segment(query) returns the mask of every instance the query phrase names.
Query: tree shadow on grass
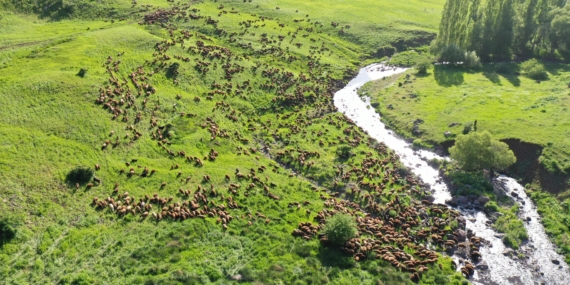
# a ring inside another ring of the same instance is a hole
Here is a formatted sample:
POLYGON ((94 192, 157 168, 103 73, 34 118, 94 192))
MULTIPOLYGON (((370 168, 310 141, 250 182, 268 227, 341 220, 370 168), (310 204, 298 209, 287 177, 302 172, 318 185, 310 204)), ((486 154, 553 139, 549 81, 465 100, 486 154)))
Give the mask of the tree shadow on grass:
POLYGON ((463 70, 457 67, 437 65, 434 68, 434 77, 438 85, 448 87, 461 85, 464 81, 463 70))
POLYGON ((332 267, 336 267, 344 269, 354 267, 355 263, 354 258, 345 254, 341 253, 339 248, 334 246, 325 246, 321 245, 318 252, 317 257, 321 262, 323 266, 332 267))
POLYGON ((502 78, 503 77, 513 85, 513 86, 518 87, 519 87, 521 82, 519 76, 513 73, 514 74, 501 74, 502 78))
POLYGON ((501 84, 501 81, 499 76, 496 72, 492 71, 484 71, 482 74, 490 81, 495 84, 501 84))

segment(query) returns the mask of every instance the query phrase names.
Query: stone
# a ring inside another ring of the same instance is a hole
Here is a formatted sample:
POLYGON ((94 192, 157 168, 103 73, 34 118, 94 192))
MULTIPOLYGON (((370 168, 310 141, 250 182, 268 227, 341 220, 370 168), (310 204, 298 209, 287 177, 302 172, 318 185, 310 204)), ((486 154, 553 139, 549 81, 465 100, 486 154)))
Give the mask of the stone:
POLYGON ((526 220, 528 222, 530 222, 532 220, 531 217, 527 217, 526 220))
POLYGON ((519 196, 518 193, 517 193, 513 191, 512 190, 511 195, 514 197, 518 197, 519 196))
POLYGON ((438 148, 438 149, 435 150, 436 155, 441 156, 445 155, 444 154, 444 151, 443 150, 438 148))
POLYGON ((480 203, 478 204, 484 205, 491 200, 490 199, 490 198, 486 196, 481 196, 476 200, 480 203))
POLYGON ((553 264, 558 265, 560 264, 560 261, 559 261, 555 259, 551 260, 553 264))
POLYGON ((445 131, 447 132, 444 132, 444 136, 447 137, 449 137, 453 135, 453 133, 449 131, 445 131))
POLYGON ((435 198, 431 195, 427 195, 429 196, 425 196, 421 199, 426 200, 433 203, 435 200, 435 198))
POLYGON ((469 203, 469 198, 465 196, 459 196, 458 195, 457 200, 458 205, 464 205, 468 203, 469 203))
POLYGON ((451 206, 456 207, 458 206, 457 197, 452 197, 452 199, 449 199, 445 201, 445 203, 451 206))
POLYGON ((489 268, 487 263, 484 261, 476 265, 476 268, 482 270, 487 270, 489 268))
POLYGON ((453 127, 459 125, 459 123, 457 122, 453 122, 449 124, 448 127, 453 127))
POLYGON ((508 255, 514 252, 514 250, 510 248, 506 248, 502 253, 504 255, 508 255))

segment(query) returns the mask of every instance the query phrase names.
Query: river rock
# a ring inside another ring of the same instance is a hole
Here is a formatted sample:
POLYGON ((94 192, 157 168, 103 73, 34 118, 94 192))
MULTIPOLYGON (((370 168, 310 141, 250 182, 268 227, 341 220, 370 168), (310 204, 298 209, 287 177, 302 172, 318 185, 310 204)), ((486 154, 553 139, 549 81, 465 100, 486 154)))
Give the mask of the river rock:
POLYGON ((502 253, 504 255, 508 255, 514 252, 514 250, 510 248, 506 248, 502 253))
POLYGON ((458 195, 457 200, 458 205, 464 205, 468 203, 469 203, 469 198, 465 196, 459 196, 458 195))
POLYGON ((476 200, 480 203, 479 204, 484 206, 486 203, 490 201, 490 198, 486 196, 481 196, 476 200))
POLYGON ((513 191, 512 190, 511 195, 514 197, 518 197, 519 196, 518 193, 517 193, 513 191))
POLYGON ((443 156, 444 154, 443 150, 439 148, 435 150, 435 153, 439 156, 443 156))
POLYGON ((435 200, 435 198, 431 195, 427 195, 429 196, 425 196, 421 199, 426 200, 433 203, 435 200))
POLYGON ((482 262, 477 265, 476 266, 477 269, 483 270, 487 270, 489 268, 487 263, 484 261, 482 262))
POLYGON ((466 239, 466 232, 464 230, 460 229, 459 229, 455 231, 455 233, 457 237, 457 239, 461 242, 465 241, 466 239))
POLYGON ((444 202, 449 205, 454 207, 458 206, 457 197, 452 197, 452 199, 449 199, 444 202))
POLYGON ((553 264, 558 265, 560 264, 560 261, 559 261, 555 259, 551 260, 553 264))

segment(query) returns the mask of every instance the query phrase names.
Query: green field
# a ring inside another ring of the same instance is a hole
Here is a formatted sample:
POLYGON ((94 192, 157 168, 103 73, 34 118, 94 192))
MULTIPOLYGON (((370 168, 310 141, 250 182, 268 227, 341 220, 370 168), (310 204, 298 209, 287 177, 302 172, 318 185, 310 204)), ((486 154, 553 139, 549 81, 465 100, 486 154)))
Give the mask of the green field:
MULTIPOLYGON (((421 196, 412 176, 402 172, 398 161, 381 146, 369 141, 367 135, 334 111, 331 94, 365 61, 371 61, 380 47, 394 44, 394 50, 424 43, 436 31, 443 0, 394 3, 387 1, 317 1, 298 3, 291 1, 192 1, 189 5, 156 0, 131 5, 131 1, 2 1, 0 5, 0 130, 0 280, 6 284, 222 284, 242 282, 261 284, 412 284, 410 269, 394 266, 370 250, 360 249, 361 261, 335 247, 321 245, 317 236, 296 237, 291 234, 302 223, 319 224, 315 217, 349 211, 356 217, 364 217, 364 211, 389 211, 386 220, 402 217, 421 196), (69 175, 74 169, 83 167, 92 169, 96 178, 80 182, 69 175), (363 175, 362 168, 372 159, 386 171, 363 175), (337 155, 338 147, 350 145, 353 156, 347 161, 337 155), (343 179, 339 170, 357 169, 343 179), (363 187, 372 183, 383 184, 379 189, 363 187), (363 196, 349 194, 361 189, 363 196), (341 204, 349 198, 354 204, 341 204)), ((451 260, 433 252, 439 258, 424 262, 428 271, 418 275, 420 284, 460 284, 468 282, 451 267, 451 260)), ((453 211, 440 213, 428 207, 428 225, 414 225, 420 217, 408 218, 410 234, 431 229, 436 217, 449 221, 433 233, 453 231, 453 211)), ((427 239, 407 242, 403 235, 378 242, 382 249, 416 255, 427 239)), ((376 239, 364 231, 361 238, 376 239)), ((399 226, 393 231, 403 233, 399 226)))

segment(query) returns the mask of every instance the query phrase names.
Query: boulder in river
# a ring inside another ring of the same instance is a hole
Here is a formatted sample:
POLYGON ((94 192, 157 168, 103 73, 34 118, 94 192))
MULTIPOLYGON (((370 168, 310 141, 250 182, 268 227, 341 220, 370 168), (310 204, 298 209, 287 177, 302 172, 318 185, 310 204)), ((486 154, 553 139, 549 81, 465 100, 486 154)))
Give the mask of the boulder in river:
POLYGON ((469 203, 469 198, 465 196, 459 196, 458 195, 457 200, 458 205, 464 205, 468 203, 469 203))
POLYGON ((507 248, 502 252, 504 255, 508 255, 514 252, 514 250, 510 248, 507 248))
POLYGON ((484 205, 491 200, 490 199, 490 198, 486 196, 481 196, 476 200, 478 201, 480 205, 484 205))
POLYGON ((482 270, 487 270, 489 268, 487 263, 484 261, 476 265, 476 268, 482 270))
POLYGON ((457 197, 452 197, 452 199, 449 199, 445 201, 445 203, 453 207, 454 207, 458 206, 457 197))
POLYGON ((554 259, 552 260, 551 260, 553 264, 558 265, 560 264, 560 261, 555 259, 554 259))

